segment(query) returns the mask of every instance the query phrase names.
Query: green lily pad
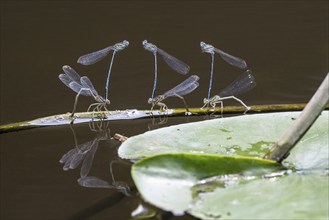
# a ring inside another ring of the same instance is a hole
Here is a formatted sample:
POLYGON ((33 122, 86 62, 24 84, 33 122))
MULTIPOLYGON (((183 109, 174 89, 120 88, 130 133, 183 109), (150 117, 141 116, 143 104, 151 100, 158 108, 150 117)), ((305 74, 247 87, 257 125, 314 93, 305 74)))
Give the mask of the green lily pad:
POLYGON ((248 175, 252 173, 254 175, 260 175, 281 168, 281 165, 269 160, 246 157, 207 155, 186 154, 162 154, 147 158, 136 163, 132 167, 132 176, 137 188, 145 200, 160 208, 178 213, 186 211, 191 203, 192 199, 191 187, 199 180, 209 177, 220 175, 233 174, 248 175))
POLYGON ((298 174, 288 170, 282 170, 280 166, 272 161, 248 157, 187 154, 161 154, 144 159, 134 164, 132 168, 132 176, 138 190, 146 201, 160 208, 178 214, 186 212, 201 219, 316 219, 327 219, 329 210, 328 206, 329 186, 328 173, 319 175, 311 174, 298 174))
POLYGON ((285 176, 270 178, 265 178, 242 182, 243 183, 226 184, 225 187, 217 187, 213 192, 203 192, 198 194, 197 198, 191 203, 187 212, 199 218, 204 219, 267 219, 328 219, 329 215, 329 206, 328 202, 329 194, 329 183, 327 175, 303 175, 293 174, 285 176))
MULTIPOLYGON (((151 131, 130 138, 121 145, 118 151, 120 157, 128 159, 144 158, 145 157, 163 153, 182 153, 184 152, 202 154, 235 155, 257 157, 262 157, 279 138, 282 134, 294 121, 301 112, 285 112, 283 113, 272 113, 248 115, 227 118, 223 118, 172 126, 151 131)), ((290 155, 284 162, 285 165, 294 167, 298 169, 323 169, 329 167, 328 157, 329 133, 329 111, 323 111, 317 120, 292 151, 290 155)))

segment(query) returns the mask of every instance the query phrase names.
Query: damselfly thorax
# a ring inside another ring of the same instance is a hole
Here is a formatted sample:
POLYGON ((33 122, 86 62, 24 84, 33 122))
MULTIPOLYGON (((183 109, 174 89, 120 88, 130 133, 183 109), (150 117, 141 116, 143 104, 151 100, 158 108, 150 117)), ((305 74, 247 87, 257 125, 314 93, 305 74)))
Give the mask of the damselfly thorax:
POLYGON ((200 45, 202 53, 203 52, 213 54, 215 53, 214 48, 215 47, 209 44, 204 43, 206 42, 201 41, 200 45))
POLYGON ((150 43, 149 44, 147 40, 144 40, 142 43, 145 50, 149 51, 153 53, 156 53, 157 51, 157 46, 153 45, 155 44, 150 43))
POLYGON ((152 105, 151 110, 151 111, 153 110, 155 106, 159 106, 160 107, 160 111, 166 111, 168 108, 166 104, 162 103, 162 102, 166 97, 162 95, 158 95, 160 96, 156 96, 155 98, 149 98, 148 100, 148 104, 151 104, 152 105))

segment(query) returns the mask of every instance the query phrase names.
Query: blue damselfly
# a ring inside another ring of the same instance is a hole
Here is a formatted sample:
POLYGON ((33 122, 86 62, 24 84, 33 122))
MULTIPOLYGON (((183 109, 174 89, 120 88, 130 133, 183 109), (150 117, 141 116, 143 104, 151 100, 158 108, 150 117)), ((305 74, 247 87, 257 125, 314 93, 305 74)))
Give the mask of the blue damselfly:
POLYGON ((119 51, 120 51, 126 48, 129 44, 129 42, 125 40, 124 41, 97 51, 84 55, 80 57, 79 58, 77 62, 83 65, 90 65, 95 63, 101 60, 107 56, 110 52, 111 51, 113 51, 113 53, 109 69, 107 77, 105 89, 106 89, 105 99, 108 99, 109 81, 115 54, 119 51))
POLYGON ((159 54, 168 65, 169 66, 174 70, 179 73, 184 75, 188 73, 190 68, 188 65, 159 48, 155 45, 151 43, 148 43, 147 39, 142 42, 144 49, 146 49, 148 51, 152 52, 154 56, 154 83, 152 92, 151 99, 153 99, 155 94, 157 79, 157 54, 159 54))

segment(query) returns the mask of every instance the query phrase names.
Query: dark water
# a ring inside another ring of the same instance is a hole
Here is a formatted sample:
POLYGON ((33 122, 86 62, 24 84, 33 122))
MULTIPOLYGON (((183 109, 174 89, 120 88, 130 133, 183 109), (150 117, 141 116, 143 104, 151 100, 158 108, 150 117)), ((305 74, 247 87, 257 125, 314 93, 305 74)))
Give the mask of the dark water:
MULTIPOLYGON (((58 80, 62 65, 69 64, 80 73, 89 77, 102 95, 105 91, 104 86, 109 58, 88 68, 75 63, 79 56, 124 40, 129 40, 130 46, 116 56, 110 84, 111 109, 148 108, 147 99, 151 93, 153 82, 153 55, 142 48, 141 42, 146 39, 191 65, 191 73, 200 75, 200 87, 186 98, 190 106, 200 106, 207 93, 210 65, 210 55, 201 53, 199 45, 201 40, 214 45, 229 53, 245 59, 255 75, 258 84, 252 91, 240 96, 248 104, 302 103, 308 101, 328 71, 328 1, 122 1, 1 1, 1 124, 31 119, 71 111, 75 95, 58 80)), ((113 188, 88 188, 79 186, 80 166, 73 170, 63 171, 63 165, 58 162, 62 156, 75 146, 73 134, 69 126, 38 129, 0 135, 1 146, 1 219, 79 219, 83 217, 93 219, 130 219, 132 211, 141 203, 129 174, 129 162, 117 159, 116 152, 119 143, 112 139, 100 141, 88 176, 95 176, 110 184, 122 181, 129 185, 131 190, 125 194, 113 188), (112 169, 115 180, 111 179, 111 160, 112 169)), ((151 119, 110 122, 111 135, 117 133, 131 136, 150 130, 151 119)), ((228 65, 216 56, 213 92, 218 92, 241 72, 228 65)), ((159 60, 158 93, 164 92, 186 78, 172 71, 163 61, 159 60)), ((76 125, 74 129, 79 144, 94 140, 97 134, 86 125, 76 125)), ((84 111, 91 102, 90 98, 82 97, 77 110, 84 111)), ((181 107, 181 100, 167 99, 168 107, 181 107)), ((186 122, 186 118, 170 118, 167 125, 186 122)), ((157 210, 165 219, 178 218, 157 210)), ((191 122, 201 118, 189 118, 191 122)), ((228 100, 227 104, 237 104, 228 100)))

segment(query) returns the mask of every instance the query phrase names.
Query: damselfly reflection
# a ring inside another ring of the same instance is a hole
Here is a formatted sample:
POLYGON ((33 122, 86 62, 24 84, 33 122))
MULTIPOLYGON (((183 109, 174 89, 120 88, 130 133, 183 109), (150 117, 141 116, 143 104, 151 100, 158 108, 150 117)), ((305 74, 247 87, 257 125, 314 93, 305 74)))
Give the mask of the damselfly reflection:
MULTIPOLYGON (((75 169, 81 164, 80 173, 80 177, 78 180, 78 184, 84 187, 99 188, 113 188, 129 196, 130 189, 127 183, 115 180, 112 167, 113 161, 110 162, 110 178, 112 179, 112 183, 95 176, 91 176, 90 173, 97 150, 101 141, 110 141, 112 146, 118 146, 119 142, 113 140, 110 134, 110 130, 107 122, 101 121, 93 122, 89 123, 89 128, 98 134, 90 141, 80 144, 78 144, 76 133, 73 127, 70 126, 74 137, 75 147, 62 156, 59 162, 63 164, 63 170, 68 171, 66 170, 75 169)), ((117 162, 116 158, 115 160, 117 162)))
POLYGON ((118 171, 122 171, 122 166, 125 166, 130 167, 131 165, 132 164, 124 160, 118 159, 116 160, 112 160, 110 163, 110 173, 112 181, 111 185, 117 189, 118 190, 122 192, 129 197, 131 189, 127 183, 128 182, 123 181, 119 181, 115 179, 115 177, 113 165, 115 164, 119 165, 119 168, 121 168, 116 170, 118 171))
POLYGON ((160 113, 158 117, 150 117, 150 121, 152 122, 148 123, 148 129, 149 131, 157 129, 164 125, 168 122, 168 115, 166 114, 163 115, 163 118, 161 114, 160 113))
POLYGON ((80 76, 74 69, 67 65, 66 64, 63 68, 64 73, 63 73, 59 75, 59 79, 67 86, 75 92, 77 93, 75 100, 74 106, 71 115, 71 117, 73 117, 76 110, 77 102, 78 104, 78 99, 80 95, 93 97, 96 102, 90 105, 87 111, 88 111, 92 108, 93 111, 99 111, 104 110, 108 111, 106 107, 106 105, 107 105, 111 104, 109 100, 104 98, 98 94, 90 80, 87 76, 80 77, 80 76))
POLYGON ((161 111, 167 111, 167 106, 162 101, 169 97, 175 97, 181 98, 185 106, 187 112, 189 112, 189 110, 186 102, 183 96, 189 94, 199 86, 198 79, 200 78, 196 75, 192 75, 181 83, 175 87, 161 95, 159 95, 154 98, 149 98, 148 101, 149 104, 152 104, 151 111, 152 111, 155 106, 159 106, 161 111))
POLYGON ((110 130, 107 123, 103 123, 103 121, 98 122, 90 122, 89 127, 92 131, 96 131, 97 134, 93 140, 80 144, 78 144, 76 133, 71 124, 70 127, 73 135, 75 147, 62 156, 60 163, 64 164, 63 167, 64 170, 75 169, 81 164, 80 176, 83 177, 87 176, 91 168, 94 157, 99 145, 100 141, 109 140, 111 139, 110 130), (96 128, 100 129, 102 130, 96 130, 96 128))
POLYGON ((90 65, 95 63, 101 60, 107 56, 110 52, 111 51, 113 51, 112 57, 107 77, 105 89, 106 89, 105 99, 108 99, 108 97, 109 81, 115 54, 120 51, 126 48, 129 44, 130 43, 126 40, 124 40, 124 41, 97 51, 84 55, 80 57, 79 58, 77 62, 83 65, 90 65))
POLYGON ((151 43, 148 43, 147 39, 146 41, 145 39, 142 43, 145 50, 152 52, 154 56, 154 83, 151 98, 153 99, 155 94, 157 79, 157 53, 159 54, 168 65, 170 67, 177 72, 184 75, 188 73, 190 68, 188 65, 159 48, 155 45, 151 43))
POLYGON ((130 167, 130 163, 126 162, 122 160, 112 160, 110 163, 110 174, 112 181, 112 183, 94 176, 81 176, 78 180, 78 184, 81 186, 91 188, 113 188, 127 196, 131 196, 131 190, 129 185, 124 181, 117 181, 115 178, 114 170, 113 169, 113 165, 114 163, 118 163, 122 169, 122 165, 130 167))
POLYGON ((210 98, 212 85, 214 61, 214 54, 216 53, 225 61, 233 66, 234 66, 241 69, 247 69, 247 65, 245 61, 237 57, 231 55, 209 44, 204 43, 206 42, 201 41, 200 45, 201 49, 201 51, 207 53, 211 54, 211 63, 210 80, 209 84, 207 100, 208 99, 210 98))
POLYGON ((211 107, 215 108, 216 104, 220 103, 221 107, 221 111, 223 111, 223 102, 221 101, 228 99, 233 99, 239 102, 245 107, 247 112, 251 108, 242 101, 234 96, 245 92, 246 92, 250 90, 256 86, 256 82, 254 76, 252 75, 250 70, 248 70, 242 74, 228 86, 219 93, 219 94, 212 97, 208 99, 206 97, 204 100, 204 104, 203 108, 210 105, 211 107))

